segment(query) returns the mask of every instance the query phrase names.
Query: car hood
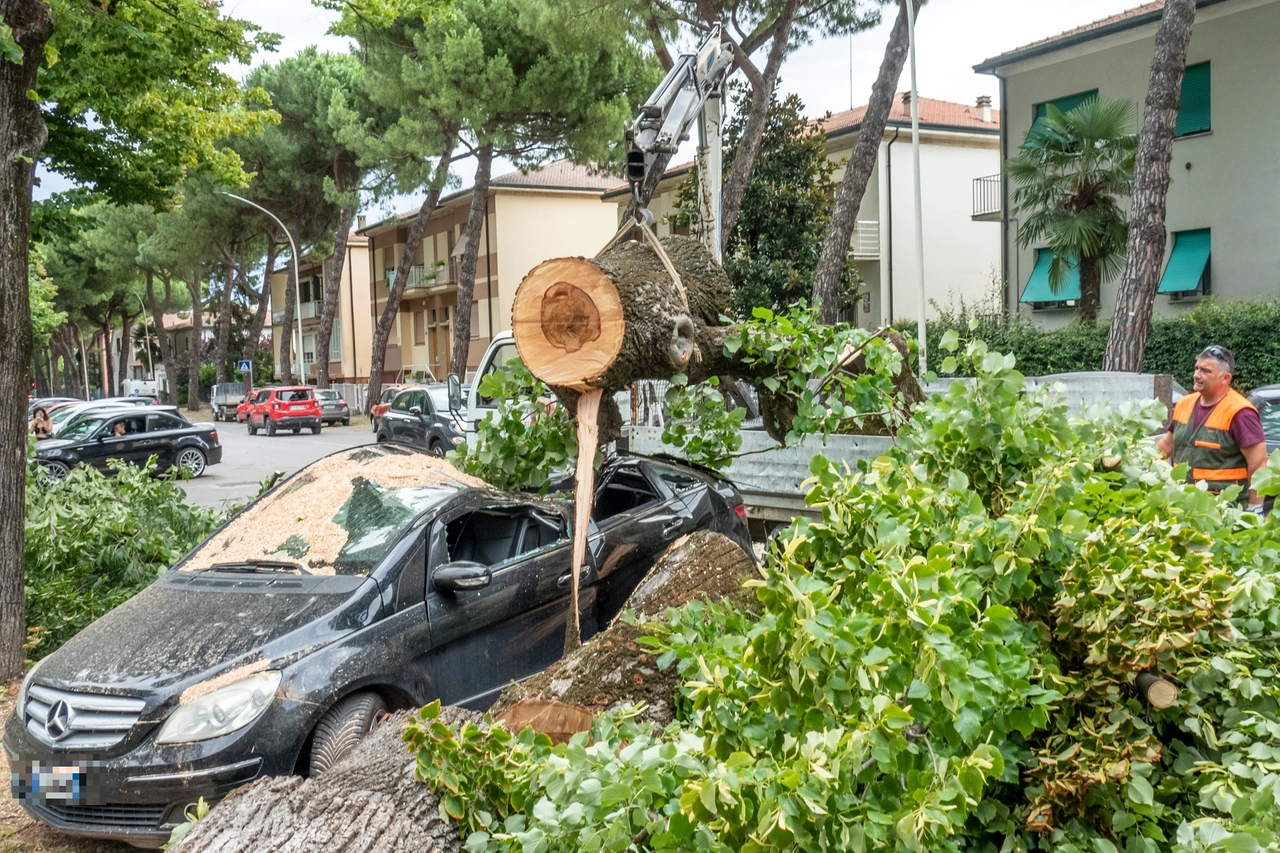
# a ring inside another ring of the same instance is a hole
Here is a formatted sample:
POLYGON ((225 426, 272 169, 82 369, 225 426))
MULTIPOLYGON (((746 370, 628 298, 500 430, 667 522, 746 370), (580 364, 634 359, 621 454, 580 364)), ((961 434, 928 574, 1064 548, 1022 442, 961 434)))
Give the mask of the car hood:
POLYGON ((37 454, 57 450, 75 445, 80 442, 70 439, 48 438, 39 441, 36 445, 37 454))
POLYGON ((381 599, 376 582, 368 578, 344 576, 325 577, 171 571, 128 601, 90 625, 39 665, 39 681, 62 689, 88 691, 99 688, 133 694, 172 693, 234 667, 261 663, 284 664, 376 619, 381 599))

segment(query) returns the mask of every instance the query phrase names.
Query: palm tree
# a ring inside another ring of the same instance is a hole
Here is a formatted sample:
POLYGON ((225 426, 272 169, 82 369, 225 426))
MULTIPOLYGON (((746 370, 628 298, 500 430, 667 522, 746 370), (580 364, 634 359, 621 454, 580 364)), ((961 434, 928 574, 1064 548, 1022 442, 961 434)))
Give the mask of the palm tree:
POLYGON ((1112 279, 1123 270, 1128 220, 1118 201, 1132 192, 1137 136, 1133 131, 1134 109, 1131 102, 1093 97, 1065 113, 1050 103, 1044 116, 1037 120, 1020 151, 1006 162, 1006 173, 1015 186, 1013 201, 1017 211, 1025 217, 1018 231, 1018 242, 1023 248, 1043 241, 1055 255, 1049 270, 1049 286, 1056 294, 1072 268, 1078 270, 1081 290, 1080 315, 1088 323, 1098 319, 1101 281, 1112 279))

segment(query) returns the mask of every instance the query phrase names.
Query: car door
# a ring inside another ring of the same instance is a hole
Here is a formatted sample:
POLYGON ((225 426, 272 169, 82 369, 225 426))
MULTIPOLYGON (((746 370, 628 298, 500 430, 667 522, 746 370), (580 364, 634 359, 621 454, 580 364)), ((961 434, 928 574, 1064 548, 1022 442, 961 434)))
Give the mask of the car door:
POLYGON ((146 437, 145 428, 145 416, 131 413, 110 418, 95 435, 95 437, 86 442, 79 455, 82 462, 104 471, 109 470, 109 460, 120 460, 139 465, 144 464, 148 455, 144 441, 146 437), (114 433, 117 424, 125 424, 126 433, 117 437, 114 433))
MULTIPOLYGON (((566 515, 536 504, 488 504, 484 501, 465 503, 442 514, 432 526, 428 551, 427 610, 433 646, 430 669, 442 702, 480 709, 489 706, 504 686, 534 674, 559 659, 563 649, 571 576, 572 545, 566 515), (490 566, 491 580, 486 588, 473 591, 447 593, 436 586, 433 575, 444 564, 464 559, 490 566)), ((589 569, 582 583, 582 612, 594 613, 592 574, 589 569)), ((584 635, 594 631, 594 624, 584 626, 584 635)))
POLYGON ((147 415, 146 433, 139 445, 145 448, 146 458, 156 455, 158 470, 166 470, 174 464, 178 442, 188 425, 172 415, 165 413, 152 413, 147 415))
POLYGON ((392 400, 390 406, 382 416, 385 433, 391 441, 401 442, 405 441, 405 433, 407 425, 409 402, 412 395, 410 391, 401 391, 392 400))
POLYGON ((410 411, 406 426, 406 442, 415 446, 424 448, 428 446, 428 434, 431 407, 424 389, 416 389, 412 394, 409 405, 410 411), (419 414, 413 414, 412 409, 418 408, 419 414))
POLYGON ((602 543, 597 572, 599 584, 597 618, 604 625, 617 614, 637 583, 671 542, 692 528, 684 509, 684 502, 660 481, 648 475, 637 459, 622 459, 607 466, 601 473, 600 483, 596 490, 593 518, 598 526, 602 543))
POLYGON ((248 421, 256 426, 262 426, 265 419, 265 414, 272 392, 269 388, 258 392, 249 410, 248 421))

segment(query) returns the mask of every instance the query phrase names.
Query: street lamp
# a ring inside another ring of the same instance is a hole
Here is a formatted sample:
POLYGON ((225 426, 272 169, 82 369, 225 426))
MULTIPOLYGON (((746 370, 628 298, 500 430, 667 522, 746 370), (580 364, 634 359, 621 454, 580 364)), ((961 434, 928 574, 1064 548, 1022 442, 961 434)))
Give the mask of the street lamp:
MULTIPOLYGON (((297 246, 290 232, 281 220, 274 214, 262 206, 250 200, 225 191, 220 191, 219 194, 230 197, 258 209, 272 218, 286 234, 290 242, 295 281, 295 310, 298 339, 298 372, 300 378, 305 385, 302 324, 300 294, 301 283, 299 274, 297 246)), ((271 271, 267 270, 267 281, 269 286, 271 271)))

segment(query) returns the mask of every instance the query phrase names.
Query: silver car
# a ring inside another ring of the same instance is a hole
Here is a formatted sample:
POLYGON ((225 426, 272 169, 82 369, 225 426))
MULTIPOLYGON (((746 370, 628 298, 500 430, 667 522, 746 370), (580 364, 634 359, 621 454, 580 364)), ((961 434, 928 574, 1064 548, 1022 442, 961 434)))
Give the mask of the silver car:
POLYGON ((345 426, 350 425, 350 410, 346 401, 341 397, 337 391, 329 389, 319 389, 315 392, 322 408, 322 423, 326 425, 340 422, 345 426))

